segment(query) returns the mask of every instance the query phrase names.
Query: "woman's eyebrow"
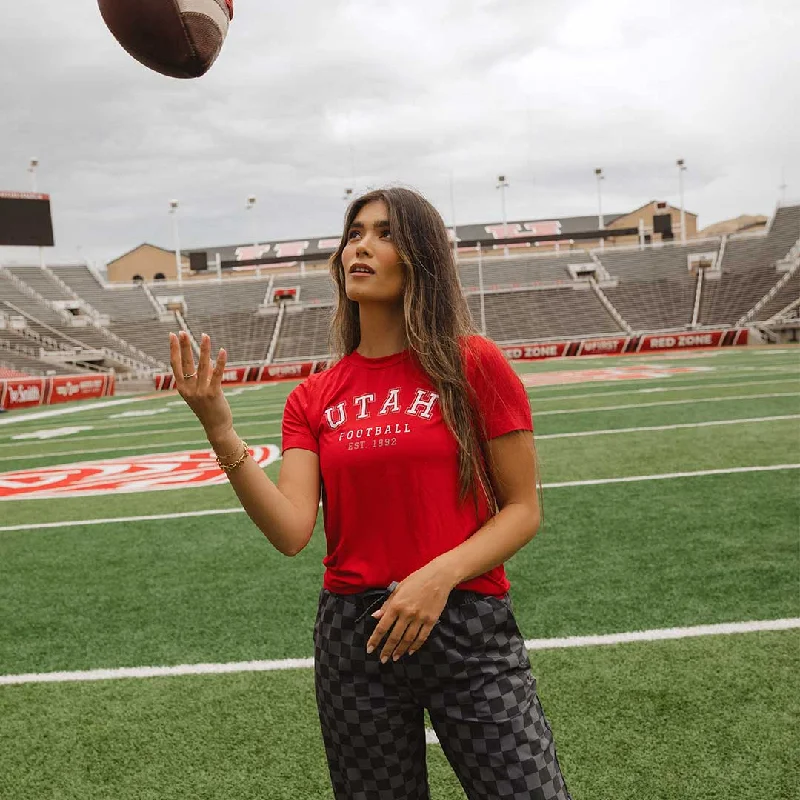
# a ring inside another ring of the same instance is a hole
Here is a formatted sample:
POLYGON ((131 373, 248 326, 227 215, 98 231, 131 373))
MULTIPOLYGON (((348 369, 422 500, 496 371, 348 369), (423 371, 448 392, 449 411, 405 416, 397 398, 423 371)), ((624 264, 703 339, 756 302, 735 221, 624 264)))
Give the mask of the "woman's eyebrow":
MULTIPOLYGON (((388 220, 381 220, 373 223, 373 228, 383 228, 391 226, 388 220)), ((351 229, 355 228, 362 229, 365 227, 363 223, 358 221, 351 223, 350 228, 351 229)))

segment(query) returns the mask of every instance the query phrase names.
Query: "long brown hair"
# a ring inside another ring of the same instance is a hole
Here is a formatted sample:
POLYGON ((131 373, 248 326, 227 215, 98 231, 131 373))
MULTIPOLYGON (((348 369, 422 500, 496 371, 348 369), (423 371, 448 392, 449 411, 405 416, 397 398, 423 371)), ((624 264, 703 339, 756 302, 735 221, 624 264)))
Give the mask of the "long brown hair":
POLYGON ((336 358, 352 353, 360 343, 359 303, 348 299, 345 289, 345 275, 342 257, 350 227, 360 210, 369 203, 381 200, 387 205, 391 235, 405 272, 403 307, 408 344, 437 391, 444 421, 458 444, 460 497, 462 501, 472 492, 477 503, 477 487, 483 489, 492 514, 498 509, 488 470, 488 453, 478 417, 474 394, 466 379, 462 354, 464 337, 477 333, 459 282, 458 271, 443 220, 431 203, 412 190, 392 187, 372 191, 354 200, 347 209, 342 240, 330 263, 330 270, 338 290, 338 303, 331 325, 331 346, 336 358))

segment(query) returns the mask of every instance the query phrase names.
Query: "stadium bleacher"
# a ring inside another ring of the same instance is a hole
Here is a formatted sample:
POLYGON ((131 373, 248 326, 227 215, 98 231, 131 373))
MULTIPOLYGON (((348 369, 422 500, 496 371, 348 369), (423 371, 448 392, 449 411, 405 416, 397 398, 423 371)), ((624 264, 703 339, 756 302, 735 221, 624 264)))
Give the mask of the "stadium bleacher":
POLYGON ((731 238, 727 241, 721 265, 721 278, 706 285, 701 299, 699 321, 703 325, 733 324, 757 304, 782 277, 777 268, 777 263, 783 259, 800 238, 800 206, 789 206, 778 209, 766 236, 731 238))
MULTIPOLYGON (((551 285, 559 284, 570 285, 572 281, 568 268, 570 264, 585 264, 593 262, 589 254, 586 250, 576 250, 558 254, 515 255, 507 259, 494 255, 482 258, 483 283, 484 291, 532 287, 538 284, 551 285)), ((478 258, 460 259, 459 269, 462 286, 466 293, 479 291, 478 258)))
POLYGON ((53 279, 48 271, 38 266, 27 266, 14 265, 7 267, 9 272, 19 278, 40 295, 47 300, 70 300, 74 299, 60 284, 53 279))
POLYGON ((267 356, 278 315, 261 316, 251 313, 237 312, 225 314, 190 316, 188 320, 191 331, 198 342, 202 333, 210 335, 214 354, 221 347, 225 347, 229 363, 251 363, 264 361, 267 356))
POLYGON ((718 252, 719 241, 694 243, 685 246, 666 244, 644 249, 610 249, 594 252, 612 278, 617 278, 617 285, 604 287, 603 291, 629 325, 637 331, 650 331, 686 328, 691 323, 697 279, 688 269, 688 258, 692 253, 718 252))
POLYGON ((287 313, 284 317, 275 353, 274 360, 279 361, 283 360, 324 358, 329 352, 328 339, 329 324, 333 310, 332 306, 312 307, 291 313, 287 313))
MULTIPOLYGON (((601 303, 596 294, 588 289, 576 290, 571 288, 489 293, 484 296, 486 327, 486 334, 496 341, 509 344, 535 341, 541 339, 567 338, 620 333, 620 328, 601 303)), ((480 328, 480 295, 468 295, 469 308, 476 323, 480 328)))

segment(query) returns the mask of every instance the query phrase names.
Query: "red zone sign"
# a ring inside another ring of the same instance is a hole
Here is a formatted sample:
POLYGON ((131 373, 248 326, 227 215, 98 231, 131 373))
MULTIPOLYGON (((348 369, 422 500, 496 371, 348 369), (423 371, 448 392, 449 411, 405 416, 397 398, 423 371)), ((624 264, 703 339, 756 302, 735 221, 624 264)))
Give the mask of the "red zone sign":
POLYGON ((745 328, 724 330, 661 334, 649 334, 637 336, 625 336, 553 342, 546 342, 500 347, 509 360, 535 360, 573 356, 617 355, 636 353, 644 353, 746 345, 748 341, 748 332, 745 328))
POLYGON ((115 395, 115 379, 113 373, 93 376, 60 376, 41 378, 17 378, 0 380, 0 408, 13 409, 44 405, 49 405, 78 400, 97 398, 115 395))
MULTIPOLYGON (((67 464, 0 474, 0 500, 71 497, 185 488, 224 484, 228 479, 217 465, 212 450, 151 454, 109 460, 67 464)), ((249 447, 250 455, 263 467, 280 459, 280 450, 274 445, 249 447)))

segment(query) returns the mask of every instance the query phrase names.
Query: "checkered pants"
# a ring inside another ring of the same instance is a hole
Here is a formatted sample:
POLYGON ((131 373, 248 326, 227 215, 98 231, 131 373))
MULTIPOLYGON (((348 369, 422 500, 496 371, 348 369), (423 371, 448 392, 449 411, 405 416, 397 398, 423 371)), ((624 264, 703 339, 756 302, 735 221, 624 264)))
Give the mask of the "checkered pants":
POLYGON ((316 696, 335 800, 429 800, 423 710, 427 709, 441 746, 470 800, 570 800, 557 759, 552 734, 537 696, 528 658, 508 597, 501 599, 455 590, 425 644, 413 655, 380 664, 380 647, 367 656, 366 644, 377 623, 369 614, 388 594, 373 591, 355 595, 337 595, 323 589, 314 631, 316 696))

